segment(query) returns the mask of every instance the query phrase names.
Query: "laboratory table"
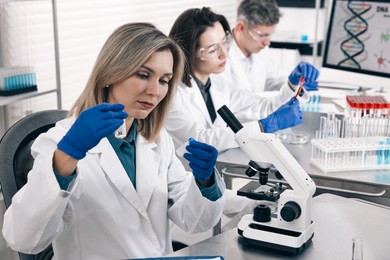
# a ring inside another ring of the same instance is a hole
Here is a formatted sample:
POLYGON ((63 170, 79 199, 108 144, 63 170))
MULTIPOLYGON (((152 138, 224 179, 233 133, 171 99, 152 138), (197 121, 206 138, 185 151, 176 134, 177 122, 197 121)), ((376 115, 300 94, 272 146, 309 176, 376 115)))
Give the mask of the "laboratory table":
MULTIPOLYGON (((310 176, 316 184, 317 188, 316 195, 324 193, 331 193, 342 196, 362 199, 385 205, 390 207, 390 170, 373 170, 351 171, 344 171, 325 173, 310 163, 312 150, 310 140, 315 137, 315 132, 319 129, 321 116, 327 116, 323 113, 303 111, 303 123, 290 129, 282 131, 290 131, 303 132, 309 135, 309 142, 302 144, 295 144, 283 143, 298 162, 310 176)), ((228 150, 220 155, 217 161, 217 167, 221 174, 223 175, 228 188, 231 188, 231 180, 235 177, 248 178, 245 173, 249 159, 239 148, 228 150)), ((270 174, 270 183, 277 180, 270 174)), ((337 117, 342 118, 342 115, 336 115, 337 117)), ((258 177, 252 177, 253 180, 258 177)))
POLYGON ((282 259, 339 260, 352 259, 352 240, 355 236, 363 238, 363 253, 364 259, 375 260, 383 260, 390 259, 389 240, 390 242, 390 208, 385 206, 375 204, 357 199, 347 198, 342 197, 331 194, 321 194, 313 199, 312 217, 315 222, 315 233, 312 241, 306 249, 296 256, 255 246, 246 246, 242 238, 237 232, 236 228, 239 218, 234 218, 229 224, 232 228, 218 235, 170 254, 169 256, 182 256, 219 255, 223 256, 225 260, 238 260, 242 259, 246 260, 259 259, 282 259))

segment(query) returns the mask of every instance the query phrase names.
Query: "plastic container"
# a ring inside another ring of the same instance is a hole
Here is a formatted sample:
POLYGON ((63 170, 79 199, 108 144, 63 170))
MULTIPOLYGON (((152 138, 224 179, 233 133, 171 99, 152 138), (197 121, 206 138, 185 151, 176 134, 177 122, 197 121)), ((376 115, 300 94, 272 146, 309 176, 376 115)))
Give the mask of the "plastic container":
POLYGON ((276 133, 276 136, 281 142, 291 144, 304 144, 308 142, 309 138, 309 134, 304 132, 298 131, 281 131, 276 133))
POLYGON ((312 149, 311 162, 313 164, 324 172, 327 172, 367 170, 390 169, 390 137, 360 137, 356 138, 340 138, 318 139, 311 139, 312 149))

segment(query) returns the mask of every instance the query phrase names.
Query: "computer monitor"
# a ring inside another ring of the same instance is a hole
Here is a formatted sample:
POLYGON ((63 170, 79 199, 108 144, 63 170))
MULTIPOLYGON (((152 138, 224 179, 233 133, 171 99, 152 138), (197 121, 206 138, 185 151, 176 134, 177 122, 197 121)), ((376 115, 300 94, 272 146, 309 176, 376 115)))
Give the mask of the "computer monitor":
POLYGON ((329 20, 324 50, 323 63, 323 67, 340 70, 360 73, 389 78, 390 76, 390 0, 361 1, 341 0, 333 0, 330 6, 329 20))

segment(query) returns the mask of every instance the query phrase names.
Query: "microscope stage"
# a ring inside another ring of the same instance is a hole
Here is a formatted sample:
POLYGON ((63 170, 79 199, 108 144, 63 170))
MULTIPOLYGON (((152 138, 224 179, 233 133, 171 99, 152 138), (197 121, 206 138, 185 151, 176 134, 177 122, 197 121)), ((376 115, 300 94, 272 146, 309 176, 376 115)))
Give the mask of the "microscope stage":
POLYGON ((280 195, 286 188, 285 186, 280 186, 279 184, 267 185, 260 185, 259 182, 253 181, 251 181, 237 191, 237 195, 242 196, 244 196, 251 199, 258 200, 263 200, 272 201, 274 202, 278 200, 280 195))

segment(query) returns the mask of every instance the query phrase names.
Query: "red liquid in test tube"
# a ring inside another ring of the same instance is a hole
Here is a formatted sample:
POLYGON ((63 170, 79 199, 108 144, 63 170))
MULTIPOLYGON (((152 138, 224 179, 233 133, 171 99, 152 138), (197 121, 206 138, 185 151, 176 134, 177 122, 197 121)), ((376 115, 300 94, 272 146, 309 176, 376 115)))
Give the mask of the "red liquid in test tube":
POLYGON ((301 91, 303 87, 303 83, 305 82, 305 78, 301 77, 300 78, 298 85, 299 86, 297 91, 294 96, 295 100, 301 91))

